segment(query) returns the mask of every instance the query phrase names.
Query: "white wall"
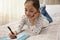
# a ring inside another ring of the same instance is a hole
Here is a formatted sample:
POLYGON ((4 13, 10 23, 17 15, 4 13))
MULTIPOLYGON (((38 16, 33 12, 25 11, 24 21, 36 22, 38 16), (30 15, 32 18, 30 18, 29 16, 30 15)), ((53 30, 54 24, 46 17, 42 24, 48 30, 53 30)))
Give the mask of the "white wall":
POLYGON ((26 0, 0 0, 0 25, 1 25, 11 22, 19 20, 22 14, 23 16, 24 13, 24 1, 26 0))

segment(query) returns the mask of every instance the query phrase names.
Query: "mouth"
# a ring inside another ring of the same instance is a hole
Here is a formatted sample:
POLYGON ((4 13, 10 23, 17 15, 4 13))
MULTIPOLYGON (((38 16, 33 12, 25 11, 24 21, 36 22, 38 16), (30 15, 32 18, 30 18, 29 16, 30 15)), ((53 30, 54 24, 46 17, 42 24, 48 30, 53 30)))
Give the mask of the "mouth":
POLYGON ((27 17, 31 18, 35 16, 36 15, 27 15, 27 17))
POLYGON ((31 17, 35 17, 33 16, 35 15, 31 16, 31 17))

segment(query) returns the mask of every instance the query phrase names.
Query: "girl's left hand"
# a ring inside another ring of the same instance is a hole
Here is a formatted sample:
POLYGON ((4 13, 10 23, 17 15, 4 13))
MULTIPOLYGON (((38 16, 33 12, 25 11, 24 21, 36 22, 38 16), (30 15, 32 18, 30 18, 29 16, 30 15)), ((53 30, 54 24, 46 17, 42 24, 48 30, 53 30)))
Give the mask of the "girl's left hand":
POLYGON ((35 20, 37 17, 38 19, 39 13, 35 13, 31 19, 31 20, 35 20))
POLYGON ((38 18, 39 14, 40 13, 35 13, 30 19, 31 26, 32 25, 36 24, 35 23, 36 18, 38 18))

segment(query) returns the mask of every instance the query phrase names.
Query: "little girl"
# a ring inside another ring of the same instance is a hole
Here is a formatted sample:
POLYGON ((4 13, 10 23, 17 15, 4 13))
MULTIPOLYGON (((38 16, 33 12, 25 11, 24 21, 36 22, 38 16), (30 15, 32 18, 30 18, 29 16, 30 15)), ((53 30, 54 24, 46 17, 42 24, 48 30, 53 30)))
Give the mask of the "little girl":
POLYGON ((36 35, 40 33, 42 28, 47 26, 46 22, 47 24, 48 22, 48 21, 44 19, 41 13, 40 12, 40 7, 39 0, 26 0, 24 6, 25 4, 25 14, 26 15, 22 16, 22 18, 20 22, 20 26, 19 24, 18 30, 15 31, 14 34, 9 33, 10 38, 14 39, 16 35, 20 33, 24 25, 27 25, 28 29, 25 30, 29 31, 25 33, 28 33, 30 35, 36 35))

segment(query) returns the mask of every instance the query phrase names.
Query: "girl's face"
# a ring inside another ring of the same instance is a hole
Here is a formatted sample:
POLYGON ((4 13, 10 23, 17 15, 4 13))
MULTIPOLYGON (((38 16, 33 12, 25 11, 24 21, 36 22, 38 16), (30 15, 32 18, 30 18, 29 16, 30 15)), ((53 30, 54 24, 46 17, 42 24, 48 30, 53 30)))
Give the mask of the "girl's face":
POLYGON ((38 10, 33 6, 33 2, 32 2, 28 1, 30 2, 25 3, 25 15, 29 18, 30 18, 34 17, 37 12, 38 14, 38 10))

